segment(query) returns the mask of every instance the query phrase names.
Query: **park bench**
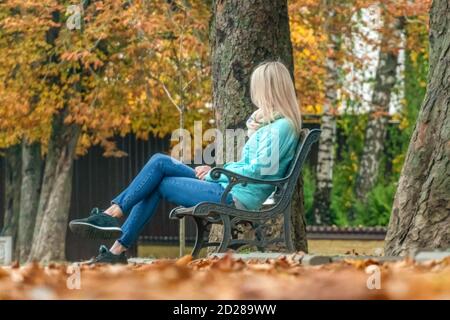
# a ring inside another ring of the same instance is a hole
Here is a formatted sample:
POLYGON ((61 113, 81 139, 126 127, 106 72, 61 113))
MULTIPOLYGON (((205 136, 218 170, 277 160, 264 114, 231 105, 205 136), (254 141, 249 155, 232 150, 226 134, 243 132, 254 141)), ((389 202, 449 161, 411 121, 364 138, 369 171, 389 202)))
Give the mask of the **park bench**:
POLYGON ((207 247, 217 247, 216 252, 221 253, 231 249, 236 250, 244 246, 252 246, 263 252, 269 244, 282 242, 290 253, 295 251, 291 234, 291 215, 290 210, 292 196, 301 171, 313 143, 318 141, 321 131, 317 129, 309 130, 303 128, 294 157, 284 178, 273 180, 262 180, 240 175, 223 168, 216 167, 211 170, 210 175, 213 179, 219 179, 221 174, 225 175, 229 182, 221 198, 221 203, 202 202, 192 207, 177 207, 170 212, 170 219, 181 219, 187 217, 193 217, 197 230, 195 244, 191 256, 198 257, 201 249, 207 247), (227 195, 236 184, 246 185, 251 183, 258 184, 269 184, 275 187, 272 204, 263 206, 257 211, 239 209, 232 205, 226 204, 227 195), (251 225, 255 235, 252 239, 236 239, 234 230, 242 223, 251 225), (266 230, 270 227, 269 222, 281 216, 283 217, 283 229, 278 237, 268 237, 266 230), (209 232, 213 224, 223 224, 221 242, 212 242, 204 238, 209 236, 209 232))

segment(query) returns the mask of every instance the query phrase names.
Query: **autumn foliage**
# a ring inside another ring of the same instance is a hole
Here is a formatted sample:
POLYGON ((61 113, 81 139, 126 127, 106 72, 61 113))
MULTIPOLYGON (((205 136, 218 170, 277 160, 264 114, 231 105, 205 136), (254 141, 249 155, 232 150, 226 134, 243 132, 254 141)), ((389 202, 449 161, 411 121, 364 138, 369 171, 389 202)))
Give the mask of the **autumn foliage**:
POLYGON ((192 261, 190 256, 175 260, 160 260, 150 264, 133 264, 126 266, 81 266, 80 290, 69 290, 66 285, 73 270, 67 269, 67 265, 51 264, 45 267, 35 263, 24 266, 0 269, 0 299, 446 299, 450 298, 450 260, 435 261, 419 264, 409 260, 382 264, 369 260, 346 260, 342 262, 319 266, 305 266, 289 258, 270 259, 264 262, 235 260, 230 254, 222 258, 201 259, 192 261), (380 289, 368 289, 367 284, 370 274, 371 266, 378 266, 380 271, 380 289))
MULTIPOLYGON (((145 1, 136 1, 131 5, 125 5, 123 1, 94 1, 85 7, 79 20, 80 28, 68 29, 67 24, 71 15, 67 10, 70 4, 78 5, 80 1, 20 1, 8 0, 0 3, 0 79, 0 147, 8 147, 24 139, 30 142, 37 141, 46 146, 50 134, 52 117, 65 107, 70 110, 64 122, 78 124, 83 129, 78 144, 78 153, 84 153, 91 145, 102 144, 107 152, 113 150, 113 146, 108 140, 116 134, 124 135, 132 131, 144 139, 150 134, 165 135, 178 127, 178 117, 163 88, 167 88, 177 100, 178 85, 193 93, 184 97, 188 109, 202 108, 209 99, 209 69, 207 37, 207 22, 209 16, 206 5, 194 1, 190 7, 174 6, 163 0, 145 1)), ((201 117, 198 113, 187 114, 187 121, 201 117)))
MULTIPOLYGON (((161 0, 137 1, 125 6, 122 1, 94 1, 82 12, 80 29, 68 30, 66 23, 70 16, 67 12, 68 6, 80 2, 51 0, 35 1, 8 0, 0 3, 0 79, 0 147, 12 146, 23 138, 30 142, 38 141, 46 146, 50 133, 52 116, 68 104, 70 111, 65 122, 79 124, 82 128, 78 152, 83 153, 92 145, 101 144, 110 152, 113 148, 110 139, 116 134, 137 133, 138 137, 146 138, 150 134, 165 135, 178 127, 177 113, 163 88, 167 88, 178 102, 182 98, 190 113, 186 112, 188 125, 194 119, 207 119, 208 115, 204 105, 210 101, 210 70, 208 34, 210 10, 202 1, 191 1, 188 8, 181 3, 161 0)), ((299 93, 301 105, 305 113, 321 113, 324 96, 324 84, 327 35, 323 27, 326 10, 319 1, 297 0, 291 2, 289 7, 291 31, 294 53, 296 87, 299 93)), ((334 5, 340 18, 335 31, 349 38, 358 32, 350 20, 359 10, 375 5, 386 5, 391 15, 405 15, 423 18, 430 1, 344 1, 334 5)), ((364 61, 356 61, 350 43, 338 54, 341 62, 350 62, 360 66, 364 61)), ((409 37, 415 39, 413 32, 409 37)))

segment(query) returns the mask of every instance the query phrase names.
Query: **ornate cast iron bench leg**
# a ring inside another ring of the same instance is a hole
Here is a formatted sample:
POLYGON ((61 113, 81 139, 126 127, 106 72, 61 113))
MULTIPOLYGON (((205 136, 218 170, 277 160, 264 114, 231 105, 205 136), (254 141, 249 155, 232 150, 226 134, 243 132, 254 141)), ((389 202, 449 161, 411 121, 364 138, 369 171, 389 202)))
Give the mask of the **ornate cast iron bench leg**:
POLYGON ((212 246, 217 248, 216 251, 218 253, 224 253, 228 249, 231 239, 231 226, 230 219, 228 215, 221 215, 220 219, 222 222, 223 227, 223 231, 222 238, 220 242, 213 242, 205 241, 205 236, 209 235, 208 225, 212 225, 218 223, 217 221, 211 222, 203 218, 193 217, 196 225, 196 238, 193 250, 192 250, 191 254, 194 258, 198 257, 202 249, 206 247, 212 246))
MULTIPOLYGON (((265 237, 263 233, 259 227, 258 229, 258 223, 255 223, 255 240, 259 243, 263 243, 265 239, 264 239, 265 237)), ((263 252, 265 252, 265 248, 264 245, 260 245, 258 246, 257 247, 258 251, 263 252)))
POLYGON ((230 217, 227 215, 221 215, 221 219, 223 223, 223 232, 222 239, 220 245, 217 250, 217 253, 222 253, 226 252, 227 249, 231 240, 232 235, 231 234, 231 226, 230 217))
POLYGON ((205 240, 205 236, 207 229, 207 221, 204 221, 206 220, 200 218, 194 217, 194 219, 196 226, 196 238, 194 247, 191 254, 194 258, 197 258, 200 253, 200 252, 204 246, 205 240))

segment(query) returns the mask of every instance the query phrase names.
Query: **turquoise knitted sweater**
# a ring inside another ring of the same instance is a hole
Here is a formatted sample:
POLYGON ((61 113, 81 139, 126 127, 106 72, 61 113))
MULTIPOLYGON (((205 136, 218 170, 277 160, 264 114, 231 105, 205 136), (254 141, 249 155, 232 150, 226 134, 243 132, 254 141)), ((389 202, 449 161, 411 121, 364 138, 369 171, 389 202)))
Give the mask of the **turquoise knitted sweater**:
MULTIPOLYGON (((298 140, 298 136, 292 123, 285 118, 281 118, 258 129, 248 140, 244 146, 242 152, 241 160, 235 162, 225 163, 224 168, 230 171, 246 176, 261 179, 267 179, 269 180, 283 178, 290 163, 294 155, 298 140)), ((256 210, 260 208, 262 204, 274 190, 274 186, 261 184, 253 184, 249 183, 245 187, 239 184, 232 187, 231 194, 235 198, 249 210, 256 210)), ((218 182, 225 188, 228 183, 228 178, 222 174, 218 180, 213 180, 209 174, 205 177, 205 181, 218 182)))

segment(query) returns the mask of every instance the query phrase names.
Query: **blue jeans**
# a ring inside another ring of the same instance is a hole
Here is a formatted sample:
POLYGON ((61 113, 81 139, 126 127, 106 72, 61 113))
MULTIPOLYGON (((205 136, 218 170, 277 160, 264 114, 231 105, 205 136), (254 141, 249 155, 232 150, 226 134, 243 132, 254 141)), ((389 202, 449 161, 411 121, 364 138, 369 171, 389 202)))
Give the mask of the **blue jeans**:
MULTIPOLYGON (((147 163, 131 183, 122 193, 112 200, 113 203, 119 206, 124 214, 128 217, 122 227, 123 235, 118 241, 125 247, 129 248, 137 239, 140 233, 155 212, 159 201, 163 198, 175 204, 186 207, 190 207, 204 201, 220 203, 224 188, 218 183, 203 181, 196 178, 194 169, 171 157, 163 154, 155 154, 147 163)), ((231 204, 234 201, 230 193, 227 198, 227 203, 231 204)))

